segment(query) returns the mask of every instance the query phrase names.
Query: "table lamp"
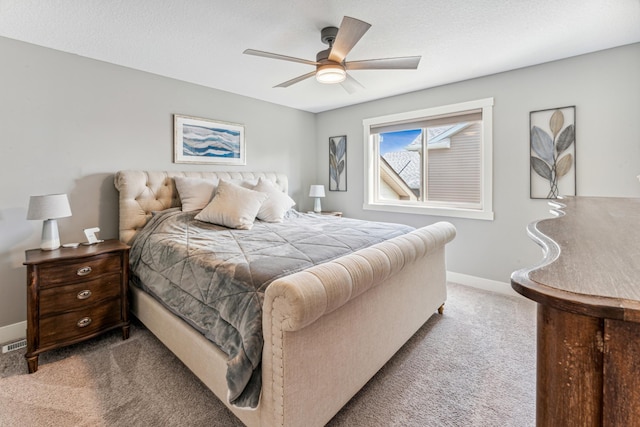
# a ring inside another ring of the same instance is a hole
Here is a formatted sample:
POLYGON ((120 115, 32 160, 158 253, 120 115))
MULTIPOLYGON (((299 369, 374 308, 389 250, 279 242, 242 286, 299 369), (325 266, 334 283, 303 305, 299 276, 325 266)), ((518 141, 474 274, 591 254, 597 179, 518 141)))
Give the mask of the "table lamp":
POLYGON ((324 185, 311 185, 309 195, 309 197, 313 197, 315 198, 314 205, 314 212, 319 213, 321 212, 321 202, 320 198, 325 197, 325 192, 324 185))
POLYGON ((69 202, 66 194, 50 194, 52 195, 32 196, 30 198, 27 216, 27 220, 44 220, 40 248, 43 250, 54 250, 60 247, 60 242, 57 223, 56 219, 71 216, 71 212, 69 202))

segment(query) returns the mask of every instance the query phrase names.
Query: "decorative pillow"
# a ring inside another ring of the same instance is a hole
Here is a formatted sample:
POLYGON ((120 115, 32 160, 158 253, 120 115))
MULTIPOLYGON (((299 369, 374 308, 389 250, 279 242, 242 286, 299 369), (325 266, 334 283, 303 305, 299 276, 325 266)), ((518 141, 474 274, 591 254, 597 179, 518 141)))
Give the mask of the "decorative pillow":
POLYGON ((270 222, 282 222, 287 211, 296 204, 294 200, 278 188, 276 184, 267 179, 260 177, 257 185, 252 189, 269 195, 269 197, 264 201, 257 215, 257 218, 263 221, 270 222))
POLYGON ((216 194, 208 205, 199 213, 195 217, 195 219, 202 221, 225 226, 229 228, 244 229, 248 230, 252 228, 256 216, 262 204, 269 196, 264 193, 244 188, 240 186, 221 179, 219 182, 216 194))
POLYGON ((258 179, 247 180, 239 179, 230 179, 227 181, 248 189, 253 189, 254 186, 258 184, 258 179))
POLYGON ((188 177, 174 177, 174 181, 182 204, 182 211, 190 211, 202 209, 212 200, 218 183, 217 180, 188 177))

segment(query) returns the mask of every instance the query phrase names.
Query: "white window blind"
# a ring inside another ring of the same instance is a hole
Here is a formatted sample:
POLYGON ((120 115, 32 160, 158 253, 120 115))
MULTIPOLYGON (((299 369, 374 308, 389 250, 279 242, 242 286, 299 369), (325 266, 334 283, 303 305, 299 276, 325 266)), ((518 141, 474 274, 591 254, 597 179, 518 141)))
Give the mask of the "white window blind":
POLYGON ((370 131, 372 133, 381 133, 394 132, 413 129, 451 125, 461 122, 468 122, 482 120, 482 109, 474 109, 476 110, 466 111, 458 113, 425 118, 387 123, 371 126, 370 131))

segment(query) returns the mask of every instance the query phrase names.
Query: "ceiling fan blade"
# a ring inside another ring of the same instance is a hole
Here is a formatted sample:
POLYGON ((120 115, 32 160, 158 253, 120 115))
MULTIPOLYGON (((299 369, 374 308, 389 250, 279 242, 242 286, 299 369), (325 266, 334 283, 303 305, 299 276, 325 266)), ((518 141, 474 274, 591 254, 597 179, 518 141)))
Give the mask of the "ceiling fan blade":
POLYGON ((346 62, 344 67, 348 70, 382 69, 417 69, 421 58, 421 56, 413 56, 411 57, 385 58, 346 62))
POLYGON ((368 30, 372 25, 360 20, 346 16, 344 16, 329 55, 329 60, 341 63, 345 59, 347 55, 361 38, 368 30))
POLYGON ((354 93, 360 89, 364 89, 364 86, 354 78, 350 75, 347 72, 346 78, 342 83, 341 81, 341 86, 350 94, 354 93))
POLYGON ((283 60, 311 65, 317 65, 317 62, 289 56, 278 54, 262 51, 251 49, 246 49, 243 53, 245 54, 275 59, 283 60))
POLYGON ((285 88, 311 77, 315 76, 316 72, 315 70, 313 71, 282 83, 273 87, 281 87, 285 88))

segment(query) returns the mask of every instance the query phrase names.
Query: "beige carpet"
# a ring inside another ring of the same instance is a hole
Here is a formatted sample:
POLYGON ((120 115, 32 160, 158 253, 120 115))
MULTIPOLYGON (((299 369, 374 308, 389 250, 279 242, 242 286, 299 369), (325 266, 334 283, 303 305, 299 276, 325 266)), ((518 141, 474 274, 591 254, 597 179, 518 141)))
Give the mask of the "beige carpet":
MULTIPOLYGON (((509 297, 451 284, 444 316, 433 316, 375 377, 331 420, 330 426, 534 426, 535 418, 535 304, 523 298, 509 297)), ((118 330, 87 342, 41 355, 39 372, 27 376, 23 350, 0 356, 0 426, 239 426, 243 425, 191 373, 142 326, 134 325, 130 340, 122 341, 118 330)))

